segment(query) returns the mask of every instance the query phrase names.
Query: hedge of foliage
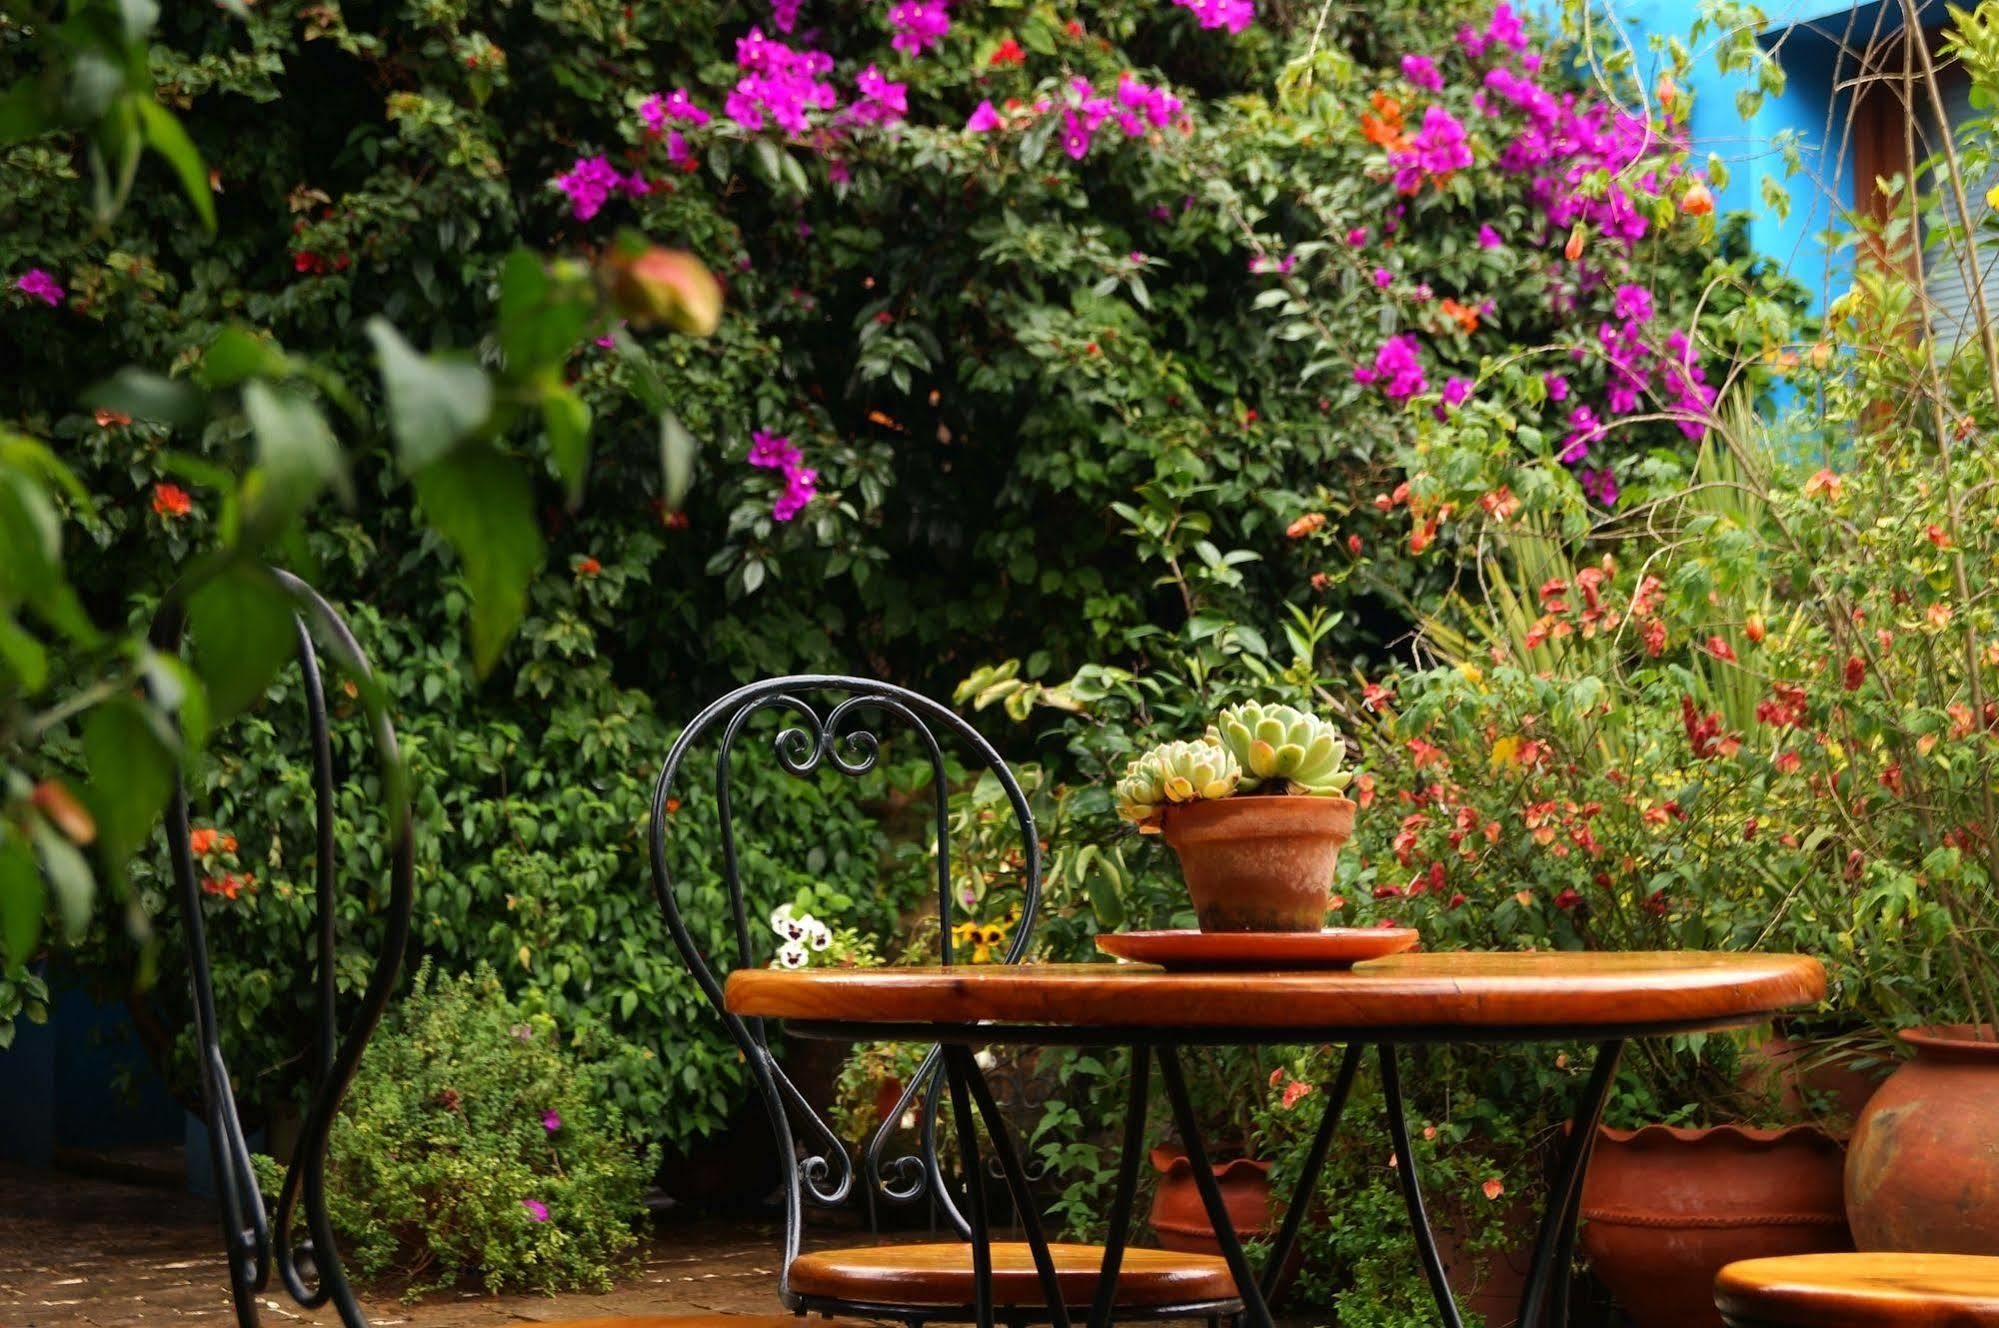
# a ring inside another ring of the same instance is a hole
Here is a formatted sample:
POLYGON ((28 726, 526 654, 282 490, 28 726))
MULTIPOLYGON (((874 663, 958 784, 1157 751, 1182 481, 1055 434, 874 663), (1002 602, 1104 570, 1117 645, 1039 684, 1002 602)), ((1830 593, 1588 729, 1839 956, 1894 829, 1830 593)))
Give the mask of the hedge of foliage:
MULTIPOLYGON (((373 422, 366 319, 385 314, 415 343, 503 359, 489 328, 504 257, 517 246, 591 256, 627 225, 687 247, 727 279, 727 314, 713 339, 642 338, 633 352, 580 337, 561 373, 595 417, 599 448, 579 507, 551 470, 537 491, 552 560, 495 675, 476 683, 459 641, 468 603, 371 422, 355 426, 353 506, 316 511, 299 569, 355 613, 409 738, 419 798, 421 947, 457 970, 487 961, 519 1000, 596 1049, 629 1122, 676 1146, 718 1128, 741 1090, 739 1069, 677 965, 644 888, 643 790, 678 720, 738 679, 807 668, 874 673, 979 708, 1030 773, 1054 853, 1048 951, 1081 954, 1093 929, 1178 908, 1169 864, 1117 836, 1104 779, 1132 749, 1237 696, 1352 696, 1402 653, 1407 630, 1455 610, 1456 570, 1523 525, 1569 538, 1668 493, 1686 474, 1724 385, 1752 396, 1796 323, 1797 299, 1713 217, 1705 164, 1686 154, 1684 94, 1615 65, 1607 88, 1501 3, 1332 7, 1118 0, 1090 4, 794 3, 331 4, 272 0, 249 10, 185 9, 166 18, 152 69, 213 171, 219 230, 205 239, 167 178, 144 174, 117 226, 93 226, 78 151, 55 139, 0 151, 0 336, 21 349, 11 425, 55 442, 100 500, 72 572, 104 619, 139 612, 216 533, 224 514, 200 466, 239 441, 220 425, 197 437, 77 406, 88 383, 127 361, 181 374, 229 325, 246 324, 319 362, 373 422), (697 447, 684 508, 655 421, 633 403, 663 394, 697 447)), ((199 773, 219 952, 240 1066, 268 1067, 270 1096, 290 1091, 277 1047, 304 1012, 303 768, 285 683, 199 773)), ((839 925, 890 933, 920 886, 921 838, 861 815, 901 806, 921 776, 896 766, 865 784, 819 794, 772 775, 749 777, 771 857, 749 864, 763 904, 785 899, 839 925)), ((1589 943, 1566 887, 1537 877, 1437 926, 1471 943, 1589 943)), ((1447 866, 1429 901, 1453 900, 1452 850, 1367 843, 1348 906, 1361 918, 1406 867, 1447 866)), ((1080 1226, 1091 1210, 1091 1155, 1081 1117, 1051 1120, 1080 1226)), ((380 813, 363 787, 343 802, 343 839, 379 854, 380 813)), ((115 981, 133 971, 132 943, 114 921, 93 937, 88 962, 115 981)), ((1476 723, 1435 677, 1410 687, 1409 717, 1476 723)), ((691 866, 712 842, 712 808, 691 800, 673 838, 691 866)), ((1538 1100, 1559 1076, 1501 1065, 1477 1085, 1538 1100)), ((1431 782, 1420 759, 1385 781, 1377 819, 1431 782)), ((369 905, 357 895, 349 930, 358 972, 369 905)))

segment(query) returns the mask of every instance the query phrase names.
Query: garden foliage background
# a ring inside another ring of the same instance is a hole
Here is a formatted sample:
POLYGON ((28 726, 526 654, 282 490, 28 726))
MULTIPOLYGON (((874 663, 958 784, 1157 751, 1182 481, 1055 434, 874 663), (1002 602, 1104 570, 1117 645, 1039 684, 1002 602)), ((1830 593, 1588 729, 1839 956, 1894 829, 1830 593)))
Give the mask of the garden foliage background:
MULTIPOLYGON (((75 146, 46 137, 0 150, 0 336, 10 348, 10 426, 53 443, 98 500, 70 543, 71 574, 101 621, 139 617, 216 532, 201 460, 232 456, 242 429, 224 420, 194 435, 80 405, 90 384, 127 362, 183 375, 225 327, 269 336, 357 395, 352 504, 315 508, 297 568, 354 617, 408 741, 417 808, 420 948, 448 972, 489 964, 522 1010, 554 1020, 634 1135, 684 1150, 719 1128, 743 1096, 740 1068, 674 956, 643 883, 644 792, 679 721, 733 682, 784 671, 857 671, 960 700, 1027 773, 1053 853, 1046 952, 1083 954, 1092 930, 1175 911, 1171 866, 1117 830, 1106 784, 1131 751, 1250 694, 1330 706, 1362 743, 1363 838, 1342 870, 1344 918, 1419 918, 1437 944, 1734 945, 1815 938, 1838 922, 1769 902, 1834 849, 1792 825, 1794 859, 1757 858, 1754 886, 1721 887, 1749 854, 1740 809, 1771 797, 1764 772, 1702 783, 1702 763, 1757 724, 1758 686, 1717 671, 1764 632, 1746 571, 1755 516, 1701 504, 1702 477, 1771 453, 1716 442, 1727 420, 1798 363, 1802 302, 1779 274, 1748 258, 1685 149, 1684 49, 1654 52, 1665 76, 1638 78, 1629 55, 1530 32, 1505 4, 986 3, 270 3, 165 14, 150 68, 209 167, 219 226, 204 237, 178 187, 150 166, 115 224, 96 225, 75 146), (592 257, 625 225, 690 250, 726 280, 726 313, 711 339, 650 332, 620 349, 597 324, 560 361, 599 439, 580 505, 547 465, 536 490, 549 557, 496 672, 479 679, 461 642, 468 595, 388 453, 364 322, 386 314, 414 344, 503 359, 488 335, 503 261, 516 246, 592 257), (696 447, 686 500, 646 407, 663 397, 696 447), (1639 536, 1735 524, 1667 571, 1639 536)), ((283 1099, 307 989, 306 769, 288 682, 211 751, 198 773, 231 1058, 283 1099)), ((754 890, 898 949, 920 895, 925 844, 904 813, 923 775, 893 761, 867 780, 817 789, 746 766, 754 890)), ((1445 1144, 1480 1139, 1456 1180, 1531 1185, 1531 1142, 1570 1067, 1504 1058, 1432 1078, 1445 1144)), ((177 942, 103 915, 69 962, 120 991, 177 942)), ((1039 1141, 1073 1176, 1066 1213, 1087 1227, 1098 1160, 1080 1111, 1052 1110, 1039 1141)), ((722 926, 709 807, 690 797, 671 838, 711 928, 722 926)), ((1281 1145, 1262 1063, 1218 1075, 1213 1110, 1281 1145)), ((1731 1068, 1692 1044, 1631 1076, 1625 1105, 1642 1113, 1659 1083, 1716 1084, 1731 1068)), ((342 834, 359 872, 381 862, 379 789, 343 792, 342 834)), ((1004 919, 1012 883, 1001 857, 967 884, 987 917, 1004 919)), ((366 962, 370 900, 349 898, 353 974, 366 962)), ((21 27, 0 22, 0 74, 32 57, 21 27)), ((991 833, 969 788, 956 823, 969 846, 991 833)), ((163 982, 142 997, 174 1029, 184 995, 163 982)), ((158 875, 140 864, 141 900, 158 912, 158 875)), ((1724 7, 1707 35, 1752 32, 1724 7)), ((1893 973, 1868 1009, 1895 1011, 1893 973)))

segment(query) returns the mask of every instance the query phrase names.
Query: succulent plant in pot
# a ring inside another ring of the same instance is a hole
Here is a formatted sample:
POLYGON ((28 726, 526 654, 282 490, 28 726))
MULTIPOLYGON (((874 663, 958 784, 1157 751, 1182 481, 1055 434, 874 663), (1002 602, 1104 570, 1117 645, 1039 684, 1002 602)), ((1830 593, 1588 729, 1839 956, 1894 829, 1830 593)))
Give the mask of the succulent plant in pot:
POLYGON ((1338 852, 1352 833, 1356 807, 1342 795, 1352 775, 1344 769, 1345 742, 1331 723, 1293 707, 1249 702, 1221 711, 1202 739, 1165 743, 1133 759, 1115 788, 1118 813, 1144 831, 1161 833, 1179 857, 1201 930, 1226 932, 1317 931, 1323 924, 1338 852))

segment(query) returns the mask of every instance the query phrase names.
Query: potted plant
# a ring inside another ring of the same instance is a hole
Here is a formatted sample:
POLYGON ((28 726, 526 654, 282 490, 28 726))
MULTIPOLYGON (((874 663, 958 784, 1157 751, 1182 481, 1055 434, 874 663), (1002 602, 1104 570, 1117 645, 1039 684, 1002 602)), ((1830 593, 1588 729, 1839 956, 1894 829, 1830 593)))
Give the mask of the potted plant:
POLYGON ((1339 851, 1353 833, 1356 806, 1343 795, 1352 775, 1343 768, 1345 742, 1331 723, 1294 707, 1251 702, 1224 709, 1200 740, 1167 742, 1135 757, 1116 786, 1118 813, 1147 833, 1160 833, 1177 854, 1202 932, 1303 932, 1322 928, 1339 851))

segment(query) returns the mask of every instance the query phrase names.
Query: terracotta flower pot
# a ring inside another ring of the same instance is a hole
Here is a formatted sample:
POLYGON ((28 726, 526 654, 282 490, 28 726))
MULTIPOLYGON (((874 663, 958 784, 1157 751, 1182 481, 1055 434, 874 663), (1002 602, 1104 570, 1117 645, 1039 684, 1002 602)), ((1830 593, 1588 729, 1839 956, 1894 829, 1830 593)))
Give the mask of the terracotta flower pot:
MULTIPOLYGON (((1150 1152, 1150 1160, 1159 1177, 1148 1219, 1162 1247, 1176 1252, 1219 1254, 1221 1250, 1194 1181, 1191 1164, 1183 1150, 1161 1145, 1150 1152)), ((1217 1164, 1214 1169, 1225 1207, 1238 1234, 1245 1242, 1275 1231, 1271 1212, 1270 1162, 1244 1157, 1217 1164)))
POLYGON ((1820 1044, 1783 1033, 1775 1033, 1745 1049, 1737 1082, 1747 1092, 1775 1099, 1777 1109, 1789 1118, 1809 1117, 1814 1107, 1824 1107, 1830 1115, 1812 1119, 1842 1137, 1848 1137, 1867 1103, 1893 1067, 1877 1063, 1859 1064, 1868 1059, 1858 1052, 1842 1051, 1826 1056, 1820 1044))
POLYGON ((1841 1186, 1843 1148, 1836 1139, 1814 1125, 1767 1131, 1734 1126, 1688 1129, 1654 1125, 1635 1131, 1600 1129, 1583 1190, 1581 1247, 1595 1274, 1639 1328, 1723 1328, 1713 1302, 1713 1279, 1724 1265, 1745 1258, 1851 1250, 1841 1186))
POLYGON ((1323 926, 1339 850, 1352 835, 1356 805, 1343 797, 1251 795, 1174 805, 1164 811, 1161 828, 1164 838, 1177 854, 1202 931, 1317 931, 1323 926))
POLYGON ((1856 1125, 1845 1170, 1845 1196, 1855 1238, 1861 1249, 1986 1254, 1999 1250, 1999 1074, 1999 1045, 1988 1026, 1981 1041, 1977 1025, 1945 1025, 1907 1031, 1902 1038, 1916 1053, 1877 1090, 1856 1125))

